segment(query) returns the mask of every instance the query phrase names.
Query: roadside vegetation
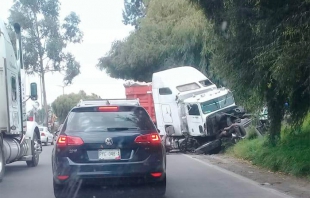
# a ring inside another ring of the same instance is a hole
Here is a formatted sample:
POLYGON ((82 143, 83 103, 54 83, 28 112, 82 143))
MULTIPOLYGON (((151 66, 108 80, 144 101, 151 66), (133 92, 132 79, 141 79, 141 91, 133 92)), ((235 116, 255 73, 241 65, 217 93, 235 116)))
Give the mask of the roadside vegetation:
POLYGON ((264 167, 273 171, 277 171, 286 173, 291 174, 297 176, 301 176, 306 177, 310 180, 310 114, 309 114, 300 128, 295 129, 291 127, 283 127, 281 131, 281 138, 276 146, 271 145, 266 137, 259 138, 253 131, 249 132, 247 139, 241 141, 233 147, 227 150, 227 153, 236 157, 250 161, 255 165, 264 167))

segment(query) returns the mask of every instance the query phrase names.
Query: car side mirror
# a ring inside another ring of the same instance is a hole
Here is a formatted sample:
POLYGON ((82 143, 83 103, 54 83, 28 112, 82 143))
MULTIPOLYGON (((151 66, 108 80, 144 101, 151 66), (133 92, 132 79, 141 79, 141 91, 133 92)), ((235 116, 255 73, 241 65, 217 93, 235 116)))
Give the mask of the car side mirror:
POLYGON ((35 100, 33 101, 37 100, 38 96, 37 91, 37 84, 35 83, 31 83, 30 86, 30 96, 31 100, 35 100))

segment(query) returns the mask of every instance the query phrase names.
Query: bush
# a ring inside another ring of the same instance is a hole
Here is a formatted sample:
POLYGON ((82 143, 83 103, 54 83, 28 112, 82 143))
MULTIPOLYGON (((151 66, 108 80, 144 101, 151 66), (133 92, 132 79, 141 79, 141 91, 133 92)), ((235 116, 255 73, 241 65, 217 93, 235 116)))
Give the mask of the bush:
POLYGON ((305 120, 303 126, 298 130, 287 127, 280 132, 282 136, 280 141, 277 146, 271 146, 268 142, 266 137, 262 138, 248 138, 239 142, 227 152, 239 158, 245 159, 250 161, 254 164, 267 168, 273 171, 279 171, 295 175, 300 176, 310 177, 310 115, 305 120))
POLYGON ((246 139, 253 140, 251 139, 256 139, 258 136, 257 132, 256 132, 254 127, 252 127, 247 131, 246 138, 246 139))

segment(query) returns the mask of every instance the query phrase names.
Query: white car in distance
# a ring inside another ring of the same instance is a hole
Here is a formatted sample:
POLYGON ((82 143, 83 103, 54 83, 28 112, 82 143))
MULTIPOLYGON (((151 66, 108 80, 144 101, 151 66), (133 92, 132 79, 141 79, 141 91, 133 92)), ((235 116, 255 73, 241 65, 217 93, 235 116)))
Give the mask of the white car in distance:
POLYGON ((47 127, 41 126, 39 127, 41 139, 42 144, 47 145, 49 144, 47 143, 51 143, 52 146, 54 143, 54 138, 53 134, 49 131, 47 127))

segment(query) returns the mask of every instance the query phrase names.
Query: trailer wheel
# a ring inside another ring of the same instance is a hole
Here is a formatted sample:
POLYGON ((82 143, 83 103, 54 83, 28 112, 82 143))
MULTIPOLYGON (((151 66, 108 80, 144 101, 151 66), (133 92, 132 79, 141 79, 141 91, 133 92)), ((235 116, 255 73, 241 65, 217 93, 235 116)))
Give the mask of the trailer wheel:
POLYGON ((4 176, 5 168, 5 160, 3 148, 1 144, 1 141, 0 144, 0 182, 2 182, 4 176))
POLYGON ((33 156, 32 157, 31 161, 26 161, 28 167, 36 167, 38 165, 39 161, 39 153, 37 151, 38 145, 39 143, 38 138, 36 133, 33 134, 33 139, 31 143, 31 148, 33 156))

